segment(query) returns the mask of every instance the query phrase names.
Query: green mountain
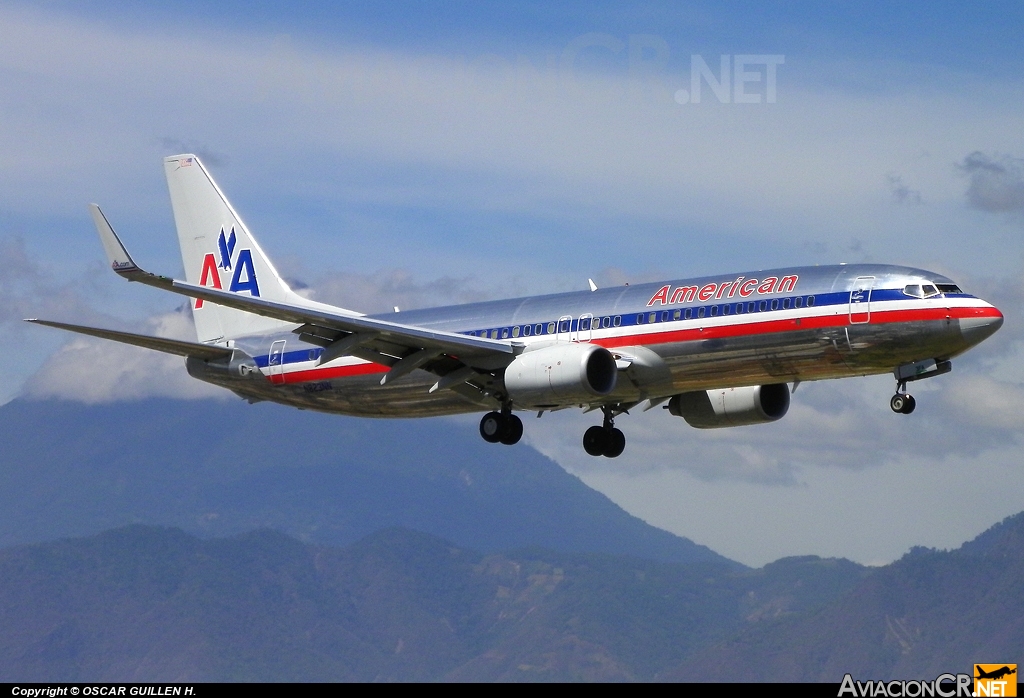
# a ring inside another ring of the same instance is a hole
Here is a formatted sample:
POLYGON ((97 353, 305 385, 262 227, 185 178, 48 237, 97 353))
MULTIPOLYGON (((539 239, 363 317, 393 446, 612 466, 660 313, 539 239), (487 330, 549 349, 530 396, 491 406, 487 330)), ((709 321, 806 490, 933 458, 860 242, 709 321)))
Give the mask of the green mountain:
POLYGON ((625 554, 672 562, 716 562, 741 567, 707 548, 638 520, 524 443, 512 448, 483 443, 474 423, 440 419, 410 420, 365 420, 306 412, 269 403, 151 400, 92 406, 69 402, 17 400, 0 407, 0 546, 91 534, 132 523, 172 525, 194 534, 224 536, 264 527, 288 533, 308 542, 344 546, 382 528, 401 526, 430 533, 469 548, 490 552, 535 545, 562 551, 625 554))

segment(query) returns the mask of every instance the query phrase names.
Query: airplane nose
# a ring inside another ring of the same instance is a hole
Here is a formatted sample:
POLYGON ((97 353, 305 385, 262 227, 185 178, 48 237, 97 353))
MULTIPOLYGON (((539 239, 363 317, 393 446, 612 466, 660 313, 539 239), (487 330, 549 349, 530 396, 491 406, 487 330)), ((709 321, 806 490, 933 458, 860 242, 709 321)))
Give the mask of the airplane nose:
POLYGON ((1004 321, 1003 315, 995 307, 981 309, 985 313, 972 317, 963 318, 959 319, 961 335, 971 345, 976 345, 996 332, 1002 325, 1004 321))

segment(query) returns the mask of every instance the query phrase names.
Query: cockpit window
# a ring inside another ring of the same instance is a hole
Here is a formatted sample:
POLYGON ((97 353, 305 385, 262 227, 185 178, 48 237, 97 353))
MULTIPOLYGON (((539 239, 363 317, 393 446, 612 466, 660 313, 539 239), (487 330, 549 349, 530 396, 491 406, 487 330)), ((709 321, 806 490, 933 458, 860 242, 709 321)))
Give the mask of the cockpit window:
POLYGON ((940 292, 946 294, 963 294, 963 292, 957 285, 953 284, 937 284, 937 287, 940 292))
POLYGON ((910 284, 904 287, 903 291, 906 295, 917 298, 926 298, 935 296, 940 293, 939 289, 933 284, 910 284))

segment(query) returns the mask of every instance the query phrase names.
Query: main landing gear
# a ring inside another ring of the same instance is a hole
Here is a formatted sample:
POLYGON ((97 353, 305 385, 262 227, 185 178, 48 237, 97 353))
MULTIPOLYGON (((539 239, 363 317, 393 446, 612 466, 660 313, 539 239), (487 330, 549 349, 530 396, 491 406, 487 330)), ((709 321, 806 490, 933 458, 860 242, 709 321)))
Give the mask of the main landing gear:
POLYGON ((583 439, 583 445, 586 452, 592 456, 604 456, 610 458, 618 457, 625 449, 625 437, 621 430, 614 427, 614 421, 611 408, 604 407, 604 421, 602 426, 591 426, 585 433, 583 439))
POLYGON ((489 443, 502 443, 508 445, 516 444, 521 438, 523 434, 523 423, 519 417, 511 413, 511 407, 504 407, 501 412, 491 412, 485 415, 481 420, 479 428, 482 438, 489 443))
POLYGON ((916 399, 911 395, 906 393, 906 381, 898 381, 896 394, 890 399, 890 406, 893 412, 903 414, 909 414, 913 412, 916 406, 916 399))

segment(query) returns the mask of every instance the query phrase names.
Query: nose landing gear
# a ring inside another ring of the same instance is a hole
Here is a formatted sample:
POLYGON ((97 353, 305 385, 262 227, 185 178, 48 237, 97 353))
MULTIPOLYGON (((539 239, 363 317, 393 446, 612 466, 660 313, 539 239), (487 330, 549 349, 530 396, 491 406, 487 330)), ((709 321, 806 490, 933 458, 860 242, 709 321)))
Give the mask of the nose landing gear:
POLYGON ((519 417, 511 413, 511 407, 504 407, 501 412, 492 412, 485 414, 480 423, 479 430, 483 439, 490 443, 502 443, 506 445, 512 445, 518 442, 523 434, 523 423, 519 417))
POLYGON ((890 407, 894 413, 909 414, 913 412, 916 407, 916 399, 911 395, 906 393, 906 381, 899 381, 897 385, 897 391, 890 400, 890 407))
POLYGON ((583 439, 583 445, 586 452, 592 456, 604 456, 610 458, 618 457, 625 449, 625 437, 621 430, 614 428, 614 421, 611 408, 604 406, 604 421, 602 426, 591 426, 585 433, 583 439))
POLYGON ((895 413, 909 414, 913 412, 916 406, 916 401, 913 395, 896 393, 890 400, 890 407, 895 413))
POLYGON ((890 400, 890 407, 895 413, 908 414, 913 412, 916 406, 916 400, 910 395, 906 393, 906 386, 908 382, 932 377, 950 372, 952 367, 951 362, 947 359, 938 358, 922 360, 898 366, 894 369, 893 374, 897 382, 896 394, 890 400))

